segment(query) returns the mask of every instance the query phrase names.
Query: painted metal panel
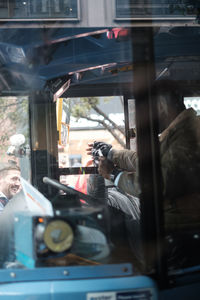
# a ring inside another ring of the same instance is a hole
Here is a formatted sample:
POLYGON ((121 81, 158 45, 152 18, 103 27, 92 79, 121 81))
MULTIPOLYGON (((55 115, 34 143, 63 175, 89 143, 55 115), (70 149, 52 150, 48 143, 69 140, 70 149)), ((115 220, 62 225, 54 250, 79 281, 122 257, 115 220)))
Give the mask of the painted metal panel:
POLYGON ((95 299, 101 300, 105 299, 110 300, 119 299, 125 297, 125 299, 145 299, 158 300, 158 293, 156 285, 152 279, 144 276, 134 276, 136 277, 112 278, 95 279, 85 280, 67 280, 31 282, 22 283, 4 284, 0 285, 0 297, 6 300, 8 299, 23 300, 27 299, 42 300, 80 300, 97 300, 95 299), (148 295, 148 298, 144 298, 144 295, 148 295), (112 298, 108 297, 112 294, 112 298))

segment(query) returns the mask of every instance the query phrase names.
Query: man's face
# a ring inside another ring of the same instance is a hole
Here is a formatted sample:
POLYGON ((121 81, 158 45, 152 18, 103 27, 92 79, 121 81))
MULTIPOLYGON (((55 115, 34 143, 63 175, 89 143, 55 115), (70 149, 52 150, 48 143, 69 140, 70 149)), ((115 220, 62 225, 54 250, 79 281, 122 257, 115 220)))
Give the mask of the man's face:
POLYGON ((5 196, 9 199, 10 199, 21 190, 20 177, 20 171, 16 170, 8 170, 7 172, 5 171, 0 178, 0 186, 1 192, 3 192, 5 196))

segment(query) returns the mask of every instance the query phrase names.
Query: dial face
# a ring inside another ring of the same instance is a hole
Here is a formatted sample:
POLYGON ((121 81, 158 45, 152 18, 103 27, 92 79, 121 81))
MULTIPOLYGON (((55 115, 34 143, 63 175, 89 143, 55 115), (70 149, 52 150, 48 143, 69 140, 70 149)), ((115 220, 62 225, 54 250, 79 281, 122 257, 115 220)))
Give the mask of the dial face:
POLYGON ((51 251, 56 252, 62 252, 68 250, 71 246, 73 242, 74 236, 73 231, 70 225, 66 222, 62 220, 52 220, 47 226, 44 233, 44 241, 46 245, 51 251))

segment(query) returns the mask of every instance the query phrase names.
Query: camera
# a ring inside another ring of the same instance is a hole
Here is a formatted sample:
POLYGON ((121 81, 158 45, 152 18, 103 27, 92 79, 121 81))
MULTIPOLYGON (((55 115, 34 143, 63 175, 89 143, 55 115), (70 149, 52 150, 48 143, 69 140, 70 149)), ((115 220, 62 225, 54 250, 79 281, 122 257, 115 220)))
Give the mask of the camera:
POLYGON ((99 157, 102 157, 103 155, 101 150, 99 149, 97 149, 93 148, 92 150, 92 154, 95 167, 96 166, 98 166, 99 162, 99 157))

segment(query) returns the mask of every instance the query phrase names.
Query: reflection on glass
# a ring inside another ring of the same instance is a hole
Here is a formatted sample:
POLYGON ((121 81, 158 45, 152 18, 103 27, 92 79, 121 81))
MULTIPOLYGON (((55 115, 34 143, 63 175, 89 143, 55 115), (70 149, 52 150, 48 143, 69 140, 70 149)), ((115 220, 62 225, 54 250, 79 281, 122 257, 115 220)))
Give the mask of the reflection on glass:
POLYGON ((159 137, 160 142, 161 165, 163 177, 164 210, 165 216, 165 227, 167 235, 169 263, 170 268, 175 268, 193 265, 196 259, 195 256, 195 249, 199 249, 199 245, 194 236, 199 227, 200 208, 199 201, 200 190, 199 186, 200 162, 200 150, 199 143, 200 139, 199 130, 199 118, 196 111, 192 107, 198 106, 196 102, 191 99, 183 99, 182 95, 184 88, 176 82, 164 80, 157 84, 159 121, 160 128, 162 129, 159 137))
POLYGON ((86 152, 86 148, 88 147, 88 143, 92 143, 97 140, 111 144, 118 149, 123 149, 125 145, 124 118, 122 97, 91 97, 89 98, 72 98, 64 99, 62 109, 61 108, 58 103, 59 99, 57 101, 57 124, 60 136, 58 148, 59 154, 59 167, 74 167, 89 166, 88 164, 89 158, 86 152))
POLYGON ((3 18, 10 18, 27 19, 38 18, 36 19, 42 18, 46 19, 51 18, 78 18, 78 1, 70 0, 59 1, 55 0, 17 0, 13 1, 9 0, 2 0, 0 3, 0 16, 3 18))
POLYGON ((26 180, 30 180, 30 155, 29 128, 28 105, 28 101, 27 97, 21 96, 17 97, 0 97, 0 118, 1 122, 0 127, 0 163, 6 162, 10 160, 14 161, 19 166, 21 170, 21 174, 26 180))
POLYGON ((200 98, 198 97, 186 97, 185 96, 184 101, 186 108, 193 108, 197 113, 197 115, 200 115, 200 98))
MULTIPOLYGON (((73 188, 77 191, 87 195, 89 197, 89 203, 84 197, 79 199, 82 206, 102 208, 105 214, 102 220, 104 224, 103 228, 103 232, 108 234, 108 239, 106 243, 104 236, 96 235, 102 242, 103 249, 99 249, 99 255, 95 255, 96 262, 112 263, 130 261, 134 260, 136 269, 141 264, 142 258, 140 231, 140 206, 139 199, 114 185, 112 181, 105 179, 100 174, 84 174, 84 167, 89 166, 94 166, 94 164, 88 156, 86 150, 88 143, 92 143, 95 141, 101 141, 111 145, 116 150, 125 150, 125 133, 124 116, 123 97, 90 97, 88 98, 73 98, 63 99, 63 104, 65 101, 67 105, 59 112, 60 107, 57 99, 57 125, 68 115, 69 134, 68 143, 64 145, 60 142, 58 146, 60 168, 79 168, 79 174, 73 175, 60 175, 60 182, 65 185, 73 188)), ((85 249, 78 243, 79 248, 74 249, 84 257, 89 257, 90 253, 85 254, 81 252, 85 249)), ((130 116, 130 126, 135 128, 135 123, 132 123, 132 116, 133 112, 131 109, 130 116)), ((60 196, 69 198, 67 192, 62 191, 60 196)), ((132 174, 129 174, 132 181, 132 174)))
POLYGON ((145 18, 158 17, 162 18, 173 17, 182 17, 193 16, 197 14, 198 10, 196 5, 194 1, 176 0, 150 0, 152 1, 146 0, 116 0, 116 17, 119 18, 140 18, 138 17, 145 18))
POLYGON ((128 99, 128 104, 129 120, 129 128, 130 144, 130 149, 136 151, 136 146, 137 148, 136 141, 136 127, 135 110, 135 100, 133 99, 128 99))

